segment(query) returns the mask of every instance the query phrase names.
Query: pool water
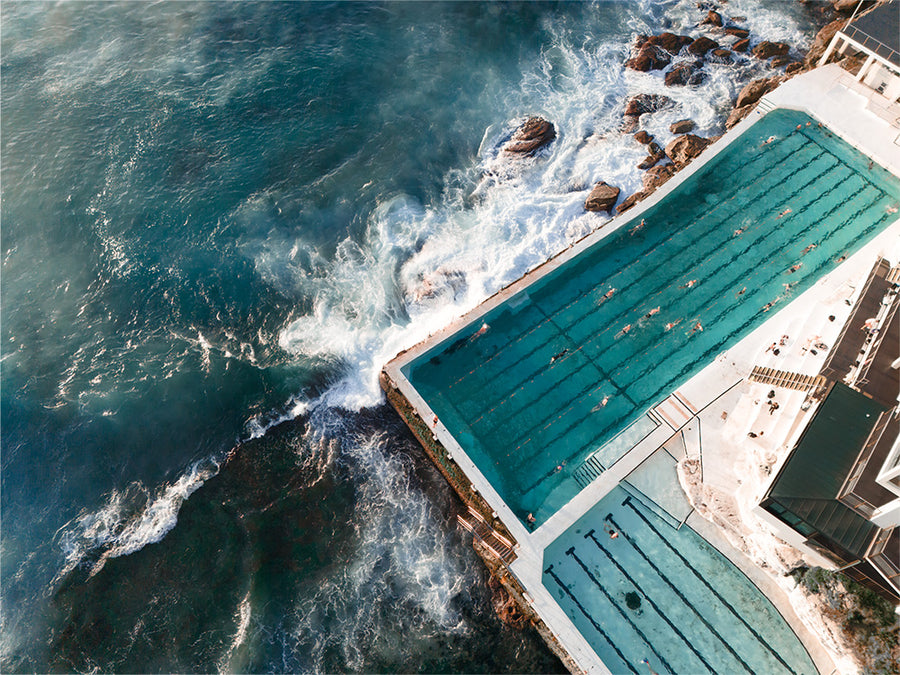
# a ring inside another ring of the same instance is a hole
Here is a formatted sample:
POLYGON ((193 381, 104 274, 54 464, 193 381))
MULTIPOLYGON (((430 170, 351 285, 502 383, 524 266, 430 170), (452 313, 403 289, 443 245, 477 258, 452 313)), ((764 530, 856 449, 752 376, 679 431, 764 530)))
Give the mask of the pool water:
POLYGON ((741 673, 796 674, 817 672, 806 650, 776 609, 742 572, 686 525, 676 530, 622 488, 616 488, 552 543, 544 552, 543 583, 612 673, 741 673))
POLYGON ((541 523, 582 489, 572 475, 584 460, 705 366, 719 353, 734 344, 897 218, 891 210, 900 202, 900 181, 803 113, 778 109, 765 116, 656 205, 553 272, 540 279, 405 366, 404 374, 523 523, 530 512, 541 523))

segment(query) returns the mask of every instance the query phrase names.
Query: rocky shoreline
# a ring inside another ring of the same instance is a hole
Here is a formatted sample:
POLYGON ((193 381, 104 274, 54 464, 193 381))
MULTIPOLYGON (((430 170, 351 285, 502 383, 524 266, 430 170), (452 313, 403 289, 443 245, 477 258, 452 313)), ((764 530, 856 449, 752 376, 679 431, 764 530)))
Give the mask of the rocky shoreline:
MULTIPOLYGON (((698 20, 696 27, 701 34, 695 37, 665 32, 655 35, 637 35, 630 56, 622 67, 642 72, 664 71, 664 82, 667 87, 695 86, 707 78, 701 67, 707 62, 733 64, 736 53, 746 53, 782 72, 748 82, 737 95, 724 125, 727 131, 752 112, 762 97, 795 75, 814 68, 834 35, 846 22, 857 6, 859 0, 833 0, 816 8, 827 22, 818 32, 809 50, 803 55, 786 43, 758 39, 743 24, 747 17, 724 15, 723 8, 727 3, 697 2, 698 20)), ((676 105, 672 99, 662 94, 638 94, 628 98, 624 103, 621 133, 632 133, 636 142, 646 147, 648 154, 636 167, 645 172, 642 177, 642 189, 622 198, 621 189, 602 180, 595 183, 584 204, 585 211, 621 214, 650 195, 721 136, 703 137, 691 133, 696 124, 690 119, 678 120, 668 129, 676 136, 663 148, 642 126, 642 118, 676 105)), ((502 150, 513 155, 531 156, 557 138, 553 123, 540 117, 530 117, 515 131, 502 150)), ((864 4, 864 13, 888 0, 867 0, 864 4)), ((811 4, 813 0, 796 0, 804 4, 811 4)))

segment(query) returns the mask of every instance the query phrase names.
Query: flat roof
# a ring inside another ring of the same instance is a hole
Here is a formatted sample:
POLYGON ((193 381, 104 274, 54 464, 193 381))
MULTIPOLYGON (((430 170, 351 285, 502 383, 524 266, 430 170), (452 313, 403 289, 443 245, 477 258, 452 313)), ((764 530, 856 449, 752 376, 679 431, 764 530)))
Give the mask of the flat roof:
POLYGON ((846 478, 857 458, 859 451, 869 436, 885 407, 873 399, 839 382, 833 385, 769 489, 766 501, 771 500, 800 518, 810 526, 833 541, 844 550, 860 558, 864 556, 878 528, 866 518, 837 499, 846 478))
POLYGON ((842 32, 848 37, 862 44, 867 48, 896 66, 900 67, 900 1, 894 0, 878 7, 851 22, 842 32))

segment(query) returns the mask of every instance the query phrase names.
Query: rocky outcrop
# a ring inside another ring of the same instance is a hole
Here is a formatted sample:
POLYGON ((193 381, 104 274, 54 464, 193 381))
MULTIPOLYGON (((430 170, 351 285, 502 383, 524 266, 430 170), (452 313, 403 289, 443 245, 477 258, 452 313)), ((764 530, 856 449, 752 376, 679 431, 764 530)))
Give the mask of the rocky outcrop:
POLYGON ((669 129, 672 134, 683 134, 692 131, 695 127, 695 123, 689 119, 682 119, 671 124, 669 129))
POLYGON ((651 193, 653 190, 642 190, 631 195, 622 201, 617 208, 617 212, 620 214, 632 207, 651 193))
POLYGON ((683 62, 673 67, 665 76, 664 81, 667 86, 696 85, 701 83, 705 79, 705 75, 700 68, 698 64, 689 62, 683 62))
POLYGON ((645 130, 641 130, 634 134, 635 140, 639 143, 643 145, 649 144, 654 138, 645 130))
POLYGON ((625 62, 625 67, 633 69, 642 72, 662 69, 670 63, 671 57, 666 50, 651 44, 645 44, 634 57, 625 62))
POLYGON ((654 190, 671 178, 675 171, 675 167, 670 164, 665 165, 658 165, 646 171, 642 178, 643 192, 648 193, 654 190))
POLYGON ((744 52, 748 51, 750 42, 749 38, 745 38, 733 43, 732 50, 736 52, 744 52))
POLYGON ((523 155, 530 155, 556 138, 555 125, 540 117, 535 116, 527 119, 514 133, 511 139, 503 148, 506 152, 523 155))
POLYGON ((524 629, 529 623, 528 618, 522 613, 518 604, 495 576, 491 575, 489 578, 488 585, 491 590, 491 604, 500 621, 507 625, 520 630, 524 629))
POLYGON ((707 24, 719 27, 723 26, 723 19, 721 15, 717 12, 713 10, 709 10, 705 19, 700 24, 707 24))
POLYGON ((657 164, 665 157, 664 153, 651 153, 640 162, 637 164, 637 168, 643 170, 649 169, 657 164))
POLYGON ((788 64, 785 70, 785 74, 792 75, 804 70, 805 67, 803 62, 793 62, 788 64))
POLYGON ((624 114, 628 116, 637 116, 647 113, 653 113, 673 105, 673 100, 666 96, 658 94, 639 94, 631 97, 627 100, 624 114))
POLYGON ((730 50, 723 48, 718 48, 711 51, 709 55, 710 60, 718 63, 727 64, 731 63, 733 61, 732 57, 732 53, 730 50))
POLYGON ((695 40, 689 45, 688 50, 689 53, 699 56, 703 56, 710 50, 718 48, 719 44, 713 40, 705 36, 701 36, 695 40))
POLYGON ((669 32, 665 32, 658 35, 644 38, 638 46, 642 47, 645 45, 654 45, 662 48, 674 55, 679 53, 683 47, 692 43, 694 39, 688 36, 674 34, 669 32))
POLYGON ((750 31, 746 29, 737 27, 728 27, 723 30, 727 35, 731 35, 736 37, 740 39, 749 38, 750 31))
POLYGON ((725 125, 726 129, 730 129, 734 126, 750 113, 755 106, 755 104, 750 104, 743 106, 734 108, 727 119, 725 125))
POLYGON ((783 56, 787 54, 790 46, 782 42, 777 42, 763 41, 756 45, 752 50, 753 55, 760 59, 767 59, 776 56, 783 56))
POLYGON ((587 198, 584 205, 585 210, 595 212, 603 211, 610 212, 614 206, 620 193, 620 189, 601 181, 596 184, 587 198))
POLYGON ((709 144, 709 140, 689 133, 677 137, 666 146, 665 153, 679 169, 699 155, 709 144))
POLYGON ((824 54, 830 41, 846 22, 846 19, 838 19, 827 24, 818 32, 804 60, 806 66, 810 67, 814 67, 824 54))
POLYGON ((762 96, 776 88, 781 81, 781 78, 774 77, 770 78, 762 78, 754 80, 745 85, 740 92, 735 103, 735 108, 739 108, 751 104, 756 103, 762 96))

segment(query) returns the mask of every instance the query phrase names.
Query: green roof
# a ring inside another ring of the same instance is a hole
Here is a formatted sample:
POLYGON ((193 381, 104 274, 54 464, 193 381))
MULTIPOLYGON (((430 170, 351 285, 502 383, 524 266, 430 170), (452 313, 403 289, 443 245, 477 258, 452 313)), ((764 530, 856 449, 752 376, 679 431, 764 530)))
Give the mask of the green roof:
POLYGON ((843 550, 860 558, 864 555, 871 540, 878 528, 867 519, 837 500, 837 496, 861 449, 881 413, 886 409, 883 405, 841 383, 835 383, 822 403, 769 490, 768 498, 799 518, 825 538, 833 542, 843 550))

